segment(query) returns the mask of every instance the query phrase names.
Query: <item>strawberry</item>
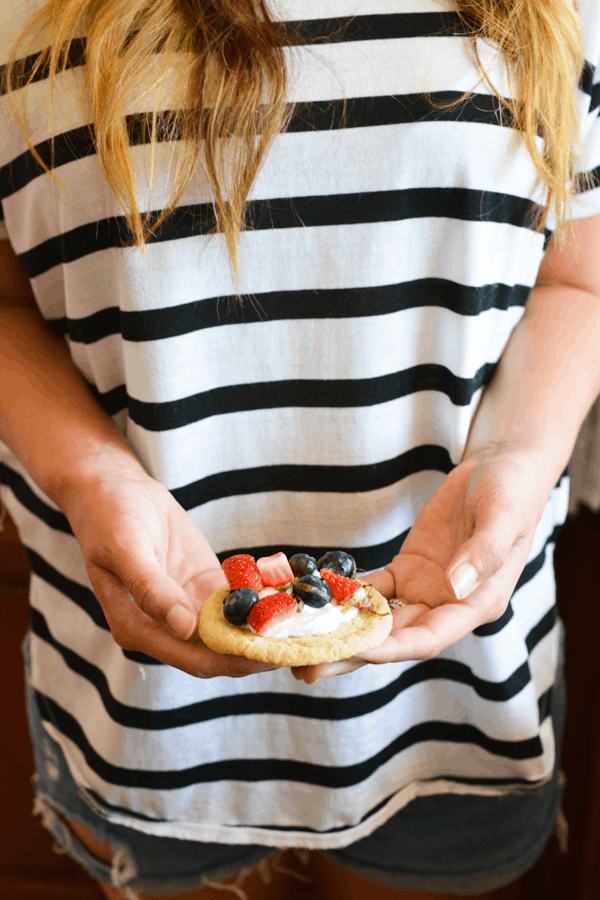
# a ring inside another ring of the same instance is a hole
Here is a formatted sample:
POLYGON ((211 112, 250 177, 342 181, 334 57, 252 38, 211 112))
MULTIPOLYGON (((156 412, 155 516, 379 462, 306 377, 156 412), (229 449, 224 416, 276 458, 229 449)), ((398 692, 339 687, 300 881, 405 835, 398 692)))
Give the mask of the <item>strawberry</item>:
POLYGON ((354 580, 337 574, 326 568, 320 569, 320 576, 328 585, 337 601, 342 604, 349 599, 360 587, 354 580))
POLYGON ((260 572, 253 557, 247 554, 239 554, 226 559, 222 564, 222 568, 229 584, 232 590, 236 590, 242 588, 249 588, 259 593, 264 587, 260 572))
POLYGON ((265 586, 276 587, 292 582, 295 578, 287 558, 282 551, 271 556, 259 558, 256 563, 257 567, 260 572, 263 582, 265 586))
POLYGON ((247 622, 256 633, 261 633, 265 627, 290 617, 296 614, 297 607, 297 603, 294 598, 285 592, 279 592, 266 596, 260 599, 256 602, 248 615, 247 622))

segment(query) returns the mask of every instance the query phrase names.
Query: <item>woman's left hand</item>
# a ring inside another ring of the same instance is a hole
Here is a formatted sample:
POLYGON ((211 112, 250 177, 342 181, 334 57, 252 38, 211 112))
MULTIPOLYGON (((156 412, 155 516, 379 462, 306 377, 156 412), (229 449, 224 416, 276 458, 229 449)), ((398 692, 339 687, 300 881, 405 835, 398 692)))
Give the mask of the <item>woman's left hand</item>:
POLYGON ((452 470, 418 516, 399 553, 385 569, 372 573, 367 580, 388 599, 397 598, 406 605, 393 610, 393 626, 390 635, 380 647, 340 662, 292 668, 293 677, 309 684, 331 676, 348 673, 364 665, 432 658, 483 624, 495 621, 504 613, 528 558, 536 529, 554 483, 540 453, 496 451, 463 461, 452 470), (476 581, 460 590, 460 580, 468 575, 469 565, 475 569, 476 581))

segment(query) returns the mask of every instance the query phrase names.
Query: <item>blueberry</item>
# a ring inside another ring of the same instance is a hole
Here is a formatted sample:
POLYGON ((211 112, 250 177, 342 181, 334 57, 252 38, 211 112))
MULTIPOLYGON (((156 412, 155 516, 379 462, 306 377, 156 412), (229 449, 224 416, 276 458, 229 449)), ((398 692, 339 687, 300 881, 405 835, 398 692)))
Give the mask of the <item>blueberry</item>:
POLYGON ((356 565, 352 556, 344 551, 330 551, 323 556, 318 562, 319 569, 327 568, 339 575, 350 578, 354 578, 356 574, 356 565))
POLYGON ((258 593, 250 588, 241 588, 232 591, 226 596, 223 602, 223 612, 227 621, 235 625, 241 625, 246 623, 248 615, 259 598, 258 593))
POLYGON ((298 553, 289 558, 289 563, 295 578, 299 578, 303 576, 310 575, 318 571, 317 562, 315 558, 303 553, 298 553))
POLYGON ((296 600, 303 600, 306 605, 315 608, 319 608, 324 606, 332 600, 333 595, 327 583, 322 579, 314 575, 308 575, 303 577, 292 585, 292 593, 296 600))

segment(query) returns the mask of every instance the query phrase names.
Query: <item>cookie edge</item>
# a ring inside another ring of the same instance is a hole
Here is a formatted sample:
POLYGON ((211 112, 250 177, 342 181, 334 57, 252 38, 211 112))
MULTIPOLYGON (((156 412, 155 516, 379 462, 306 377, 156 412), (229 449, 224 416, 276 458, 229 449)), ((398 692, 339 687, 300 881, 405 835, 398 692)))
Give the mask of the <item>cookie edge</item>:
MULTIPOLYGON (((261 638, 227 622, 222 611, 223 601, 231 589, 228 585, 223 585, 206 600, 198 615, 198 634, 207 647, 224 655, 233 655, 284 666, 299 666, 338 661, 380 646, 391 631, 393 620, 388 601, 371 586, 371 602, 374 608, 383 612, 375 612, 365 608, 351 621, 340 626, 333 632, 324 635, 283 638, 261 638), (356 624, 360 620, 363 627, 357 631, 356 624), (332 637, 341 631, 341 637, 332 637)), ((367 588, 369 583, 356 579, 367 588)))

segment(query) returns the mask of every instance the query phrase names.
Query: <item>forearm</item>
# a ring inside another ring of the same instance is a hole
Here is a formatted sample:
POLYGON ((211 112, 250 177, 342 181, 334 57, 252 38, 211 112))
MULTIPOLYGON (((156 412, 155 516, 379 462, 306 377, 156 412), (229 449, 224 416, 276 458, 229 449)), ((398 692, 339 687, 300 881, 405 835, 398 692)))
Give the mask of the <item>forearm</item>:
POLYGON ((37 309, 12 306, 0 306, 0 436, 21 460, 37 484, 63 510, 69 492, 83 485, 100 457, 112 457, 122 463, 142 467, 115 425, 94 398, 81 374, 74 365, 64 342, 53 333, 37 309))
POLYGON ((531 291, 524 316, 513 332, 490 383, 483 393, 471 427, 463 458, 472 458, 484 452, 523 451, 537 453, 544 461, 549 481, 554 485, 568 462, 581 424, 600 390, 600 298, 595 294, 562 284, 536 287, 531 291))

